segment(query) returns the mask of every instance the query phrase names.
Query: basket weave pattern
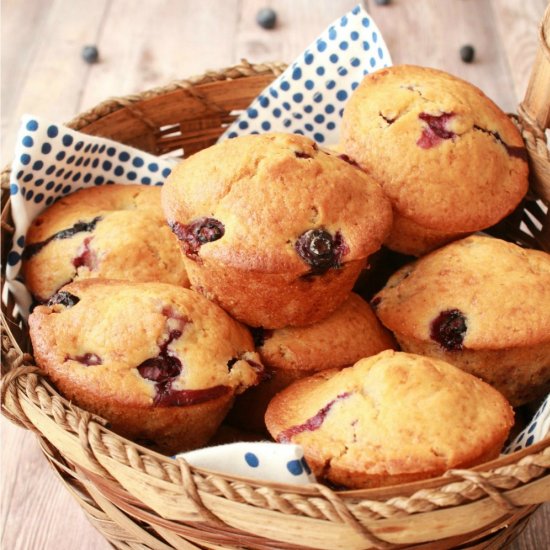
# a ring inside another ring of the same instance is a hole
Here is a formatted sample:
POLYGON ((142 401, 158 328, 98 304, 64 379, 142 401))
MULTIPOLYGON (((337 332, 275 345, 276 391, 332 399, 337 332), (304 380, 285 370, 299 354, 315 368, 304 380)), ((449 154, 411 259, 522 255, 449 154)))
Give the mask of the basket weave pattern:
MULTIPOLYGON (((174 548, 342 548, 394 548, 414 544, 416 548, 448 548, 458 545, 471 548, 496 548, 520 531, 531 512, 550 495, 550 439, 472 470, 452 470, 442 478, 381 489, 354 491, 334 491, 322 485, 288 486, 237 478, 191 467, 184 461, 167 458, 137 445, 109 431, 104 421, 62 399, 33 362, 25 328, 14 315, 12 300, 2 307, 2 413, 10 420, 37 433, 45 456, 94 524, 116 548, 143 548, 168 550, 174 548)), ((71 121, 68 126, 89 134, 105 136, 159 155, 184 148, 187 155, 213 144, 232 120, 285 66, 281 64, 252 65, 245 62, 238 66, 132 96, 108 100, 71 121)), ((537 122, 521 107, 517 120, 526 142, 537 179, 530 198, 511 217, 494 229, 494 233, 535 248, 550 250, 548 214, 535 199, 550 197, 550 163, 544 133, 537 122), (530 236, 518 226, 521 220, 533 232, 530 236), (534 224, 527 211, 539 222, 534 224)), ((2 173, 2 265, 11 246, 12 221, 8 195, 9 168, 2 173)))

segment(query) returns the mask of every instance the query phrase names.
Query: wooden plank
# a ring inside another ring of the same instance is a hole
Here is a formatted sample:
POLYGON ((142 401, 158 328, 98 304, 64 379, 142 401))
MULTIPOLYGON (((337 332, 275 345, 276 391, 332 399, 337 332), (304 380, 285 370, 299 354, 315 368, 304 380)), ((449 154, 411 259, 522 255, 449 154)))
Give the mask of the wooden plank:
MULTIPOLYGON (((101 25, 109 0, 97 0, 85 3, 81 1, 65 0, 54 0, 44 19, 44 23, 35 27, 37 35, 34 55, 28 69, 27 76, 11 111, 3 114, 6 123, 2 151, 2 165, 10 161, 15 143, 15 138, 21 115, 25 113, 33 113, 61 121, 69 120, 78 111, 82 90, 90 68, 81 58, 80 53, 83 45, 95 42, 97 30, 101 25)), ((11 6, 18 10, 20 6, 11 6)), ((13 50, 13 55, 17 55, 17 51, 13 50)))
MULTIPOLYGON (((538 47, 538 41, 536 33, 545 9, 548 4, 547 0, 532 0, 528 2, 519 2, 515 0, 492 0, 494 14, 497 28, 499 32, 503 52, 506 56, 510 69, 515 93, 519 102, 523 99, 538 47)), ((548 99, 550 102, 550 90, 548 90, 548 99)))
POLYGON ((279 0, 271 3, 277 14, 277 26, 271 30, 265 30, 256 23, 256 15, 259 10, 270 3, 263 0, 242 0, 241 4, 238 31, 235 47, 237 59, 244 58, 252 62, 277 61, 292 62, 327 26, 358 4, 359 0, 315 0, 315 2, 300 0, 279 0))
POLYGON ((550 503, 546 503, 540 507, 531 517, 527 526, 520 536, 509 545, 508 550, 531 550, 548 548, 550 539, 550 503))
POLYGON ((100 533, 88 522, 86 515, 59 481, 41 452, 38 442, 33 434, 14 425, 2 418, 0 422, 2 438, 1 453, 1 515, 0 530, 1 534, 0 547, 11 550, 106 550, 111 547, 100 533))
MULTIPOLYGON (((490 0, 416 0, 412 2, 404 0, 395 0, 388 6, 377 6, 373 0, 367 0, 368 8, 385 38, 395 64, 408 63, 443 69, 472 83, 479 87, 505 111, 515 111, 517 102, 507 58, 500 45, 500 36, 495 27, 493 7, 490 0), (477 52, 474 63, 468 64, 461 61, 459 54, 460 47, 465 44, 472 44, 477 52)), ((535 34, 535 28, 531 28, 531 33, 535 34)))
POLYGON ((41 35, 47 18, 47 14, 51 7, 52 0, 3 0, 2 5, 1 32, 1 68, 2 72, 1 87, 2 115, 2 134, 10 118, 5 115, 12 112, 15 107, 26 79, 30 76, 29 72, 32 61, 37 52, 38 42, 37 38, 41 35))
POLYGON ((225 0, 214 4, 197 0, 161 0, 137 3, 133 0, 111 0, 108 18, 97 39, 101 62, 93 66, 78 111, 83 111, 110 97, 130 94, 204 72, 208 69, 215 69, 231 65, 236 61, 233 47, 239 13, 237 0, 225 0))

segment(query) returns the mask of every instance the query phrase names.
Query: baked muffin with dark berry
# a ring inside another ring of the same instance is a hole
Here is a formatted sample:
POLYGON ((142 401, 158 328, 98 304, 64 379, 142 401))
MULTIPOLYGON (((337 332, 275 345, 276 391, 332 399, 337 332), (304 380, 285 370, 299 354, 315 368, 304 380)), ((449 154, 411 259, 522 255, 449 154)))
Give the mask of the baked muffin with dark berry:
POLYGON ((30 334, 37 363, 53 381, 65 397, 83 408, 108 420, 114 431, 132 439, 148 441, 162 452, 171 453, 203 446, 214 433, 232 404, 235 395, 258 382, 263 370, 248 330, 232 319, 219 307, 193 291, 165 283, 135 283, 111 280, 91 279, 69 284, 52 297, 48 304, 36 307, 29 319, 30 334))
POLYGON ((401 65, 383 69, 368 75, 350 97, 343 116, 341 138, 343 151, 379 182, 390 199, 394 210, 394 226, 385 244, 391 249, 407 254, 420 255, 445 243, 493 225, 513 211, 527 191, 528 164, 522 136, 507 115, 475 86, 442 71, 416 66, 401 65))
POLYGON ((44 302, 64 285, 72 281, 90 278, 104 278, 146 282, 151 281, 164 282, 182 286, 189 286, 178 245, 165 221, 160 204, 160 188, 141 185, 128 185, 117 184, 83 189, 60 199, 36 218, 28 230, 23 258, 23 271, 27 287, 38 301, 44 302))
POLYGON ((166 217, 185 253, 185 264, 192 287, 218 303, 240 321, 255 327, 274 328, 312 324, 326 317, 345 300, 368 256, 380 247, 391 226, 391 208, 379 185, 355 166, 319 150, 314 142, 300 135, 266 134, 247 136, 225 141, 200 152, 179 164, 172 172, 162 190, 162 202, 166 217))
POLYGON ((374 355, 386 349, 395 349, 395 343, 392 336, 379 322, 368 303, 352 292, 342 305, 327 318, 315 324, 303 327, 291 327, 274 330, 257 329, 253 331, 255 338, 256 347, 266 371, 265 379, 257 386, 248 390, 237 398, 228 420, 248 430, 265 431, 264 415, 268 404, 274 395, 295 381, 329 368, 342 368, 353 364, 362 358, 374 355))
POLYGON ((468 468, 497 457, 513 424, 513 410, 501 394, 483 381, 443 361, 401 352, 385 351, 340 371, 328 370, 295 382, 277 395, 269 404, 266 415, 266 425, 276 441, 297 443, 303 447, 306 460, 317 477, 337 485, 356 489, 385 486, 435 477, 452 468, 468 468))
POLYGON ((382 323, 394 333, 403 350, 439 358, 481 378, 502 392, 513 405, 518 406, 550 391, 550 255, 540 251, 522 249, 516 245, 488 237, 471 236, 446 246, 404 267, 390 278, 385 288, 375 296, 372 302, 382 323))

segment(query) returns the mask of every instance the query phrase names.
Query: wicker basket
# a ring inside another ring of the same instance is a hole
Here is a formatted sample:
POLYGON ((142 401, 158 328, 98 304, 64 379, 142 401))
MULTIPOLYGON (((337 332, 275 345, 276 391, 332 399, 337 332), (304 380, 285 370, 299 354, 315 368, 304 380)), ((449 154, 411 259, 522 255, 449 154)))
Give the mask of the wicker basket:
MULTIPOLYGON (((117 548, 144 548, 157 550, 203 548, 281 548, 355 549, 408 547, 436 549, 451 548, 498 548, 518 533, 538 504, 550 498, 550 435, 541 443, 470 470, 455 470, 440 478, 379 489, 352 491, 334 491, 322 485, 298 486, 259 482, 206 471, 149 451, 107 430, 104 422, 61 398, 33 362, 25 327, 14 315, 12 302, 2 306, 2 413, 12 421, 35 432, 47 459, 98 529, 117 548)), ((244 64, 126 98, 109 100, 70 122, 69 126, 86 133, 108 137, 158 155, 184 147, 186 155, 211 145, 235 117, 285 67, 278 64, 253 65, 244 64)), ((550 36, 550 8, 541 27, 541 46, 526 98, 515 118, 523 133, 530 155, 533 179, 530 195, 513 215, 493 229, 494 234, 536 248, 550 249, 550 217, 537 198, 550 202, 550 161, 544 132, 550 117, 550 49, 546 36, 550 36)), ((2 260, 11 246, 12 223, 8 193, 9 169, 2 174, 2 260)))

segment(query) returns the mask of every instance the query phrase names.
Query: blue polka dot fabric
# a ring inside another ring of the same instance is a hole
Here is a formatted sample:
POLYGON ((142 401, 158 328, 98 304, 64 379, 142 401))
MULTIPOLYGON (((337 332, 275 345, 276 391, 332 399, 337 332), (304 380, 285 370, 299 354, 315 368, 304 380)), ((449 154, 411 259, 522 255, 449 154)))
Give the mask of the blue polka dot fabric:
POLYGON ((83 134, 56 123, 31 116, 24 116, 19 130, 11 174, 10 188, 12 213, 15 224, 14 245, 7 258, 5 291, 14 295, 20 313, 25 319, 31 305, 31 297, 22 282, 18 279, 21 268, 21 256, 25 242, 25 235, 32 220, 43 210, 59 198, 81 188, 114 183, 129 184, 162 185, 174 164, 173 160, 162 159, 134 148, 106 139, 83 134))
POLYGON ((538 409, 531 421, 524 430, 517 435, 504 450, 505 455, 522 449, 540 441, 550 434, 550 394, 538 409))
POLYGON ((240 442, 223 445, 215 446, 178 454, 174 458, 184 458, 190 465, 227 474, 274 482, 296 484, 316 483, 316 479, 305 459, 301 446, 293 444, 281 444, 269 442, 240 442))
POLYGON ((276 131, 306 135, 322 145, 332 145, 338 143, 340 122, 346 102, 365 75, 391 65, 391 57, 379 29, 365 10, 358 5, 326 29, 271 85, 266 88, 228 129, 220 139, 233 138, 242 135, 276 131))

